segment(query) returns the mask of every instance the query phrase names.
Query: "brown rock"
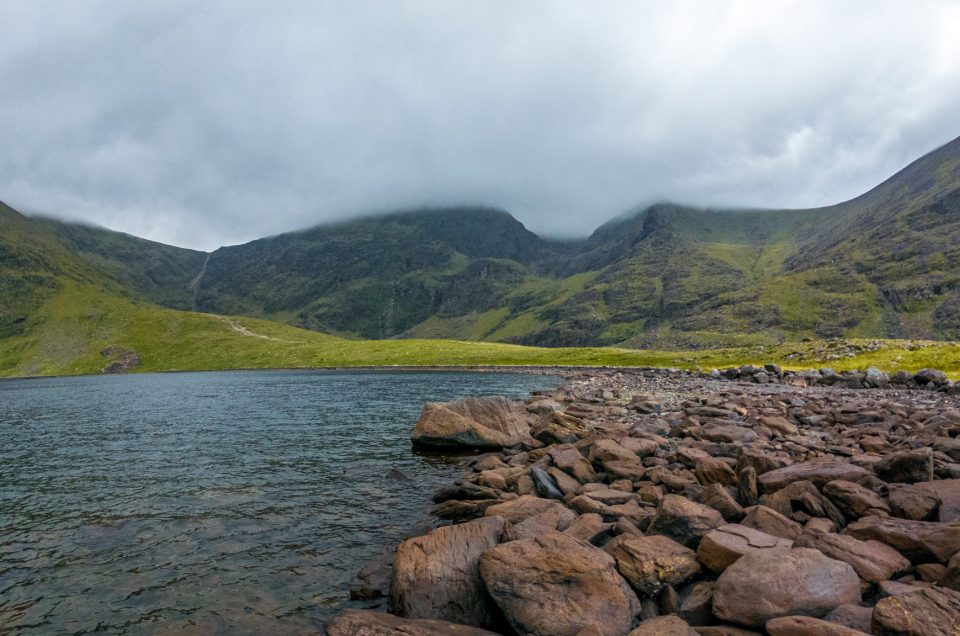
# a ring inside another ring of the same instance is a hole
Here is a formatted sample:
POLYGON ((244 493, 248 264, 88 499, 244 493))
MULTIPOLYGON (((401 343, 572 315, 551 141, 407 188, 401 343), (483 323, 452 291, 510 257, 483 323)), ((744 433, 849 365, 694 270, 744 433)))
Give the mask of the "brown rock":
POLYGON ((628 636, 697 636, 697 632, 692 629, 688 623, 678 616, 674 615, 669 615, 649 619, 644 621, 635 629, 629 632, 628 636))
POLYGON ((488 517, 466 523, 438 528, 425 535, 406 540, 397 547, 391 586, 391 604, 395 613, 402 617, 436 619, 488 628, 493 622, 493 611, 486 600, 478 566, 480 556, 498 543, 505 529, 504 519, 499 517, 488 517))
POLYGON ((657 508, 655 516, 648 530, 648 534, 661 534, 667 536, 688 547, 696 547, 701 537, 714 528, 724 525, 724 521, 720 513, 712 508, 694 502, 682 496, 669 494, 664 496, 657 508))
POLYGON ((575 538, 595 545, 601 542, 605 537, 609 536, 613 528, 614 524, 604 522, 602 517, 599 514, 591 513, 579 515, 576 519, 564 532, 569 535, 575 538))
POLYGON ((797 435, 799 431, 796 425, 790 422, 786 418, 779 416, 766 416, 759 418, 758 422, 775 433, 786 436, 797 435))
POLYGON ((686 589, 682 595, 678 615, 690 624, 695 626, 712 624, 714 622, 712 614, 712 599, 715 583, 707 581, 702 581, 693 584, 686 589))
POLYGON ((749 626, 762 627, 768 620, 782 616, 800 615, 822 617, 836 607, 845 603, 856 603, 860 601, 860 579, 850 565, 830 558, 815 550, 804 548, 795 548, 788 550, 763 550, 746 554, 725 570, 718 580, 714 595, 713 612, 721 620, 749 626))
POLYGON ((940 579, 943 586, 956 591, 960 591, 960 552, 958 552, 949 561, 940 579))
POLYGON ((747 466, 738 472, 738 493, 741 501, 744 505, 751 506, 757 504, 758 498, 757 474, 755 470, 752 466, 747 466))
POLYGON ((511 524, 519 523, 525 519, 545 512, 559 509, 566 510, 564 505, 556 501, 531 495, 524 495, 513 500, 495 504, 485 510, 485 516, 499 516, 511 524))
POLYGON ((533 538, 501 544, 485 553, 480 560, 480 571, 488 592, 517 632, 540 636, 573 636, 584 628, 595 624, 604 636, 614 636, 628 632, 634 617, 640 608, 637 597, 617 571, 614 559, 600 549, 560 533, 549 533, 533 538))
POLYGON ((765 627, 769 636, 865 636, 862 631, 815 618, 804 616, 789 616, 772 619, 767 622, 765 627))
POLYGON ((875 472, 880 479, 890 483, 905 483, 928 482, 933 480, 933 451, 928 447, 888 454, 881 462, 875 466, 875 472))
POLYGON ((890 512, 890 506, 875 492, 856 483, 842 480, 835 480, 823 485, 823 494, 829 498, 846 517, 853 519, 878 511, 890 512))
POLYGON ((839 526, 845 525, 846 521, 844 517, 832 502, 821 494, 813 483, 809 481, 797 481, 773 493, 761 497, 760 503, 800 523, 805 523, 808 519, 820 517, 829 518, 839 526))
POLYGON ((617 478, 623 478, 635 481, 644 479, 647 471, 639 459, 626 461, 610 461, 604 462, 603 467, 606 472, 617 478))
POLYGON ((590 435, 594 432, 593 426, 576 417, 556 411, 543 415, 531 428, 531 435, 538 440, 548 445, 553 444, 563 444, 574 443, 590 435))
POLYGON ((758 440, 758 434, 749 428, 733 424, 727 425, 712 425, 704 426, 701 432, 703 438, 713 442, 724 443, 730 443, 739 442, 744 444, 748 444, 758 440))
POLYGON ((629 583, 643 595, 653 596, 668 586, 675 586, 698 574, 701 568, 693 551, 664 536, 651 535, 642 537, 621 536, 611 541, 605 549, 616 561, 618 570, 629 583))
POLYGON ((802 532, 803 528, 800 524, 765 506, 760 505, 747 508, 741 525, 759 530, 767 534, 793 540, 797 538, 802 532))
POLYGON ((501 397, 479 397, 440 403, 426 403, 411 435, 412 442, 416 445, 438 447, 466 447, 470 448, 491 447, 497 448, 515 446, 531 439, 529 431, 530 416, 522 406, 501 397))
POLYGON ((731 523, 736 522, 743 518, 744 514, 744 510, 736 501, 725 486, 715 483, 703 490, 700 497, 700 501, 704 504, 720 512, 724 520, 731 523))
POLYGON ((926 489, 918 488, 918 484, 900 484, 894 483, 889 485, 889 495, 890 507, 894 516, 912 520, 936 520, 942 501, 936 494, 926 491, 926 489))
POLYGON ((726 625, 720 626, 697 626, 694 630, 701 636, 760 636, 759 632, 726 625))
POLYGON ((631 451, 625 448, 613 439, 607 438, 603 438, 596 441, 591 448, 588 457, 589 460, 596 465, 601 465, 605 462, 620 461, 632 461, 638 459, 637 455, 631 451))
POLYGON ((553 478, 558 488, 566 495, 576 496, 581 493, 582 488, 580 482, 572 477, 567 473, 556 467, 551 466, 547 471, 549 475, 553 478))
POLYGON ((553 447, 549 453, 555 465, 569 474, 582 483, 594 482, 597 478, 596 474, 590 462, 573 446, 567 445, 553 447))
POLYGON ((874 608, 872 623, 873 633, 877 636, 954 636, 960 633, 960 593, 942 588, 930 588, 907 594, 881 599, 874 608))
POLYGON ((844 532, 861 540, 875 539, 892 547, 915 563, 920 563, 932 560, 944 562, 960 550, 960 523, 942 523, 906 520, 890 517, 868 516, 848 526, 844 532))
POLYGON ((762 493, 771 493, 777 491, 797 481, 811 481, 815 486, 820 487, 831 481, 840 480, 855 482, 871 474, 866 469, 847 462, 839 461, 818 461, 794 464, 789 466, 761 474, 758 478, 758 483, 762 493))
POLYGON ((736 475, 730 465, 720 459, 712 457, 708 457, 698 460, 695 467, 695 474, 698 480, 702 485, 707 486, 713 484, 732 485, 736 485, 736 475))
POLYGON ((423 619, 405 619, 389 614, 366 610, 348 609, 342 611, 327 622, 325 628, 328 636, 496 636, 495 633, 483 629, 461 625, 439 620, 423 619))
POLYGON ((793 543, 797 547, 807 547, 819 550, 829 557, 849 563, 863 580, 875 583, 892 578, 896 574, 910 568, 910 562, 892 547, 878 541, 862 541, 850 536, 831 533, 809 533, 805 532, 793 543))
POLYGON ((755 551, 774 549, 789 549, 793 542, 787 539, 767 534, 755 529, 736 524, 729 524, 710 531, 702 539, 696 553, 697 560, 713 572, 720 574, 742 556, 755 551))
POLYGON ((824 617, 826 621, 861 631, 867 634, 871 634, 871 624, 873 608, 854 604, 846 604, 837 607, 824 617))
POLYGON ((557 506, 538 514, 526 518, 511 526, 505 533, 504 540, 516 540, 530 537, 552 531, 566 531, 578 516, 571 510, 563 506, 557 506))
POLYGON ((937 520, 943 522, 960 521, 960 479, 940 479, 930 482, 924 482, 913 484, 910 488, 935 496, 941 500, 937 520))
POLYGON ((742 447, 737 457, 737 464, 735 469, 738 473, 748 466, 753 468, 758 475, 784 467, 784 463, 782 459, 771 454, 760 448, 752 447, 742 447))

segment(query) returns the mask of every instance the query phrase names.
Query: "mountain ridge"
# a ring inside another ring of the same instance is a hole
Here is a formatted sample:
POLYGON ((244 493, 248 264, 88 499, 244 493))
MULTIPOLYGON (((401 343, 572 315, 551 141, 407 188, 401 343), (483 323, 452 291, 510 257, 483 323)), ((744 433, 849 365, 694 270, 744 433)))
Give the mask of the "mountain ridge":
POLYGON ((0 296, 23 296, 9 316, 0 314, 0 335, 19 324, 58 277, 101 282, 109 291, 140 302, 226 315, 252 315, 349 338, 442 337, 552 346, 606 345, 689 348, 771 343, 806 337, 859 337, 960 338, 960 154, 960 137, 918 159, 862 195, 835 205, 803 210, 720 209, 658 203, 603 223, 586 239, 557 241, 539 237, 504 210, 480 206, 407 210, 316 226, 205 252, 169 246, 99 228, 8 213, 0 216, 13 235, 33 234, 14 245, 0 239, 0 263, 10 274, 0 296))

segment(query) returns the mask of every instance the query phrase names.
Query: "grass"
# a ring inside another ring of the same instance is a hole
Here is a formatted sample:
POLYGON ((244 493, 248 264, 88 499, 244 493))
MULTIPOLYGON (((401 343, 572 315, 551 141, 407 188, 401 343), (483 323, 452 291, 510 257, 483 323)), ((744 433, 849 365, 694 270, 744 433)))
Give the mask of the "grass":
POLYGON ((229 317, 164 309, 123 299, 95 286, 68 283, 38 312, 23 334, 0 340, 0 376, 66 375, 99 373, 110 360, 100 352, 109 346, 136 351, 142 362, 133 372, 143 372, 261 368, 311 368, 365 366, 475 366, 498 365, 626 366, 694 368, 708 369, 748 363, 777 362, 794 369, 830 366, 839 370, 876 366, 889 370, 937 367, 956 378, 960 377, 960 344, 922 341, 843 340, 734 347, 699 351, 661 351, 598 347, 552 348, 529 347, 499 343, 447 340, 348 340, 262 319, 229 317))

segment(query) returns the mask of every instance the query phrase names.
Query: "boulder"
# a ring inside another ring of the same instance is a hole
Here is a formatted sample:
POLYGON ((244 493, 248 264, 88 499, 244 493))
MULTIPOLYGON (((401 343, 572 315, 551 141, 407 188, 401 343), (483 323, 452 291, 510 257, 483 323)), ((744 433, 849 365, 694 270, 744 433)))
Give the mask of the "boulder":
POLYGON ((808 616, 789 616, 772 619, 765 624, 766 633, 770 636, 865 636, 862 631, 808 616))
POLYGON ((960 634, 960 593, 945 588, 929 588, 906 594, 882 599, 875 605, 872 621, 873 635, 878 636, 944 636, 960 634))
POLYGON ((805 547, 817 549, 829 557, 849 563, 861 578, 869 582, 875 583, 892 578, 896 574, 910 568, 910 561, 890 546, 875 540, 861 541, 851 536, 828 533, 804 532, 794 543, 794 547, 805 547))
POLYGON ((870 475, 870 471, 845 461, 812 461, 795 464, 760 474, 758 478, 758 484, 762 493, 772 493, 798 481, 810 481, 819 488, 831 481, 840 480, 856 482, 861 479, 870 475))
POLYGON ((697 479, 702 485, 707 486, 712 484, 733 485, 737 484, 737 477, 731 466, 721 459, 712 457, 708 457, 697 460, 694 471, 697 479))
POLYGON ((591 464, 580 452, 577 448, 571 445, 559 445, 549 449, 549 454, 555 466, 571 475, 581 483, 593 482, 597 480, 597 476, 591 464))
POLYGON ((536 491, 542 497, 550 499, 560 500, 564 500, 564 492, 559 488, 557 483, 551 475, 541 466, 537 465, 530 466, 530 476, 533 480, 536 491))
POLYGON ((824 617, 826 621, 857 630, 869 634, 871 633, 871 625, 873 608, 855 604, 846 604, 837 607, 824 617))
POLYGON ((487 590, 517 633, 539 636, 574 636, 584 628, 594 625, 601 636, 618 636, 628 632, 640 607, 639 601, 629 585, 616 570, 615 560, 602 550, 564 534, 554 532, 532 538, 500 544, 485 553, 480 560, 480 571, 487 590))
POLYGON ((922 369, 914 375, 914 379, 921 388, 931 383, 938 387, 948 384, 948 379, 945 373, 941 371, 933 369, 922 369))
POLYGON ((493 505, 485 510, 485 516, 498 516, 512 524, 518 523, 529 517, 541 514, 548 511, 558 509, 567 510, 564 505, 556 501, 530 495, 524 495, 512 500, 493 505))
POLYGON ((729 524, 710 531, 702 539, 697 550, 696 556, 698 561, 715 573, 720 574, 736 561, 744 555, 755 551, 775 549, 789 549, 794 543, 790 540, 767 534, 755 529, 736 524, 729 524))
POLYGON ((879 478, 890 483, 912 483, 932 481, 934 476, 933 467, 933 450, 927 447, 888 454, 882 461, 875 465, 874 470, 879 478))
POLYGON ((935 496, 942 501, 937 515, 937 521, 945 522, 960 521, 960 479, 940 479, 930 482, 921 482, 911 485, 912 489, 935 496))
POLYGON ((595 441, 589 452, 588 459, 596 465, 601 465, 605 462, 620 461, 632 461, 638 459, 638 456, 633 452, 625 448, 614 439, 607 438, 603 438, 595 441))
POLYGON ((891 511, 894 516, 912 520, 936 520, 942 501, 934 492, 929 492, 925 489, 918 488, 916 484, 890 484, 888 498, 891 511))
POLYGON ((697 632, 691 628, 689 624, 677 615, 669 615, 649 619, 641 622, 639 626, 630 632, 627 636, 698 636, 697 632))
POLYGON ((727 488, 717 482, 705 488, 701 494, 700 499, 702 503, 720 512, 724 520, 731 523, 736 522, 743 518, 744 514, 744 510, 734 498, 727 488))
POLYGON ((616 478, 629 479, 634 481, 643 480, 645 477, 647 469, 643 465, 639 459, 625 461, 608 461, 603 463, 603 470, 616 478))
POLYGON ((744 518, 740 523, 745 526, 756 529, 771 535, 781 537, 792 541, 802 533, 803 527, 798 523, 772 509, 761 505, 746 508, 744 518))
POLYGON ((391 604, 394 612, 402 617, 438 619, 481 627, 492 626, 494 611, 486 599, 478 565, 481 555, 499 542, 505 530, 504 518, 493 516, 461 524, 437 528, 426 535, 406 540, 397 547, 391 586, 391 604))
POLYGON ((640 537, 622 536, 616 538, 604 548, 615 559, 618 570, 629 583, 642 595, 653 596, 668 586, 677 586, 700 572, 701 568, 695 552, 664 536, 653 535, 640 537))
POLYGON ((681 544, 691 548, 696 547, 702 537, 711 530, 721 526, 725 523, 720 513, 712 508, 699 504, 679 495, 668 494, 663 497, 656 510, 656 515, 648 529, 648 534, 661 534, 669 537, 681 544))
POLYGON ((611 534, 614 524, 604 522, 600 514, 588 513, 579 516, 563 531, 567 534, 575 538, 595 545, 601 542, 611 534))
POLYGON ((821 494, 813 483, 809 481, 797 481, 773 493, 761 497, 760 503, 800 523, 804 523, 811 518, 829 518, 839 526, 845 525, 846 521, 843 515, 830 500, 821 494))
POLYGON ((576 417, 557 411, 542 416, 531 428, 531 435, 538 440, 545 444, 571 444, 591 435, 594 431, 593 426, 576 417))
POLYGON ((848 526, 844 532, 858 539, 880 541, 892 547, 915 563, 934 561, 945 562, 954 554, 960 550, 960 522, 943 523, 907 520, 890 517, 867 516, 848 526))
POLYGON ((839 605, 860 602, 860 579, 850 565, 830 558, 815 549, 795 548, 788 550, 762 550, 746 554, 725 570, 719 578, 714 592, 713 607, 714 615, 723 621, 754 627, 762 627, 768 620, 782 616, 802 615, 820 618, 839 605))
POLYGON ((522 406, 501 397, 479 397, 440 403, 426 403, 411 435, 412 442, 416 445, 433 447, 500 448, 515 446, 530 440, 530 416, 522 406))
POLYGON ((571 510, 563 506, 556 506, 536 515, 526 518, 511 526, 505 533, 504 540, 516 540, 531 537, 551 531, 565 531, 577 519, 577 515, 571 510))
POLYGON ((713 442, 722 443, 733 443, 738 442, 744 444, 750 444, 758 439, 758 435, 753 429, 746 427, 734 424, 704 426, 701 432, 703 438, 713 442))
POLYGON ((879 511, 890 513, 890 506, 875 492, 863 486, 853 482, 842 480, 834 480, 824 485, 822 491, 846 517, 853 519, 879 511))
POLYGON ((327 622, 325 628, 328 636, 497 636, 494 632, 474 627, 461 625, 439 620, 425 619, 406 619, 389 614, 366 610, 348 609, 342 611, 327 622))

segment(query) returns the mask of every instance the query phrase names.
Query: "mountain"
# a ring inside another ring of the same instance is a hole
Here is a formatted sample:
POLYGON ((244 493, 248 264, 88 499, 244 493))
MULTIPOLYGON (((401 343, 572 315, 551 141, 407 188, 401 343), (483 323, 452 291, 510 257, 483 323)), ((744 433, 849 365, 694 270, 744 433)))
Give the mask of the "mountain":
POLYGON ((612 345, 642 348, 697 348, 765 344, 811 337, 960 338, 960 138, 924 156, 864 195, 841 204, 808 210, 753 210, 703 209, 667 203, 650 206, 601 226, 587 240, 558 242, 537 237, 505 211, 479 207, 412 210, 310 228, 204 253, 167 246, 103 229, 23 216, 7 207, 0 208, 0 338, 21 331, 40 306, 66 284, 92 286, 133 303, 227 315, 254 316, 343 337, 375 339, 441 338, 558 346, 612 345))

